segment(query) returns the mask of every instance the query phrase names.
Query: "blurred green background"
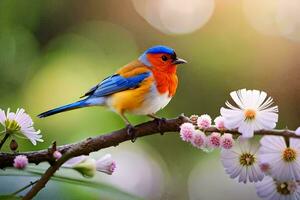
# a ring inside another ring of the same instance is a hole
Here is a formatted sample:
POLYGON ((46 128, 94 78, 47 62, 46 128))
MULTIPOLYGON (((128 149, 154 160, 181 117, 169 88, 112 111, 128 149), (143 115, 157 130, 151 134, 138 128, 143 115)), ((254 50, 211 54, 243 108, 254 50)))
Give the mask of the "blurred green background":
MULTIPOLYGON (((36 115, 51 108, 74 101, 91 87, 127 63, 135 59, 148 47, 159 44, 168 45, 175 49, 179 56, 190 62, 179 68, 179 87, 176 95, 168 106, 158 114, 165 117, 174 117, 184 112, 186 115, 207 113, 214 117, 218 116, 220 108, 229 97, 229 92, 242 88, 263 90, 273 97, 280 110, 278 128, 287 128, 294 129, 300 125, 300 69, 300 0, 238 0, 234 1, 210 0, 100 0, 25 0, 0 0, 0 109, 24 107, 33 118, 36 128, 41 129, 45 142, 34 147, 27 141, 19 141, 21 151, 47 148, 55 139, 59 145, 78 141, 90 136, 94 136, 124 127, 122 120, 115 114, 104 108, 90 108, 69 112, 44 119, 37 119, 36 115)), ((127 141, 116 148, 110 148, 95 154, 96 158, 109 151, 117 163, 117 171, 113 176, 99 175, 93 179, 114 186, 144 199, 183 199, 220 200, 257 199, 253 185, 238 184, 236 180, 230 180, 222 169, 218 151, 210 154, 204 153, 181 141, 178 134, 167 134, 163 136, 157 135, 138 139, 134 145, 127 141)), ((51 181, 36 199, 121 199, 108 194, 104 195, 98 189, 51 181)), ((13 192, 35 178, 0 177, 0 194, 13 192)), ((130 116, 131 121, 138 123, 148 120, 146 117, 130 116)))

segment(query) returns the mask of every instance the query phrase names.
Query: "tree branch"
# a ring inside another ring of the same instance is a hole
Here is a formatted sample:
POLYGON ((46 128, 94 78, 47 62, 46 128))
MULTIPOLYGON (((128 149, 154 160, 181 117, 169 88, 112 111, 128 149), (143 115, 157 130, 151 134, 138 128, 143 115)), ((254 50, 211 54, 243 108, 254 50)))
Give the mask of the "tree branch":
MULTIPOLYGON (((103 135, 97 136, 93 138, 89 138, 80 142, 72 144, 69 144, 57 147, 57 150, 64 154, 73 147, 77 148, 76 152, 74 156, 84 155, 88 155, 89 153, 97 151, 101 149, 106 148, 113 146, 116 146, 120 143, 131 139, 127 134, 127 129, 122 129, 103 135)), ((158 133, 163 132, 178 132, 182 123, 190 121, 187 117, 182 116, 172 119, 168 119, 164 122, 163 122, 159 128, 157 121, 149 121, 136 126, 136 137, 141 137, 158 133)), ((13 166, 13 162, 14 158, 18 155, 24 155, 28 157, 29 163, 33 163, 38 164, 41 162, 45 162, 54 163, 53 153, 51 148, 43 150, 29 152, 15 153, 0 153, 0 168, 10 167, 13 166)), ((254 135, 273 135, 287 137, 300 138, 300 136, 295 135, 295 132, 290 130, 284 129, 286 130, 264 130, 256 131, 254 135)), ((236 130, 222 130, 221 132, 232 133, 230 134, 240 135, 240 133, 236 130)), ((205 130, 205 132, 220 132, 217 128, 212 127, 205 130)))
MULTIPOLYGON (((32 188, 23 198, 23 200, 29 200, 33 198, 46 184, 54 174, 60 167, 65 162, 71 158, 82 155, 87 155, 92 152, 97 151, 101 149, 113 146, 116 146, 120 143, 131 139, 127 133, 127 129, 121 129, 121 130, 113 132, 109 134, 103 135, 93 138, 89 138, 83 141, 76 144, 67 145, 56 148, 60 151, 64 153, 62 157, 56 161, 53 165, 49 167, 39 180, 32 188)), ((164 123, 159 126, 156 120, 151 121, 141 124, 136 127, 135 133, 136 137, 140 137, 157 133, 175 131, 179 131, 181 124, 190 120, 184 116, 180 116, 179 118, 166 120, 164 123)), ((45 151, 40 151, 39 153, 43 154, 42 158, 45 158, 45 151)), ((31 152, 33 153, 28 153, 28 156, 33 154, 37 156, 36 152, 31 152)))
MULTIPOLYGON (((60 159, 55 162, 53 155, 53 149, 51 148, 44 150, 20 153, 18 154, 4 153, 0 153, 0 168, 8 167, 13 165, 14 158, 18 155, 26 155, 30 163, 38 164, 46 161, 50 163, 51 165, 42 176, 38 181, 26 195, 23 199, 31 199, 43 188, 53 175, 60 167, 65 162, 71 158, 82 155, 87 155, 98 150, 118 145, 119 143, 127 141, 131 139, 127 132, 126 128, 103 135, 97 136, 93 138, 87 138, 87 139, 77 143, 64 145, 57 147, 57 150, 61 152, 63 155, 60 159)), ((136 137, 141 137, 158 133, 165 132, 178 132, 180 129, 180 125, 186 122, 191 122, 190 119, 182 115, 176 118, 164 120, 164 122, 159 124, 157 120, 149 121, 136 126, 135 131, 136 137)), ((256 131, 254 135, 269 135, 282 136, 286 138, 300 138, 300 136, 296 135, 294 131, 289 130, 264 130, 256 131)), ((221 131, 214 127, 211 127, 203 131, 208 132, 216 132, 229 133, 237 135, 241 134, 236 130, 228 130, 226 129, 221 131)))
MULTIPOLYGON (((97 151, 101 149, 106 148, 113 146, 116 146, 120 143, 131 139, 127 133, 127 129, 126 128, 103 135, 97 136, 93 138, 87 138, 87 139, 77 143, 60 146, 57 147, 57 150, 64 154, 73 147, 78 149, 74 152, 74 156, 84 155, 88 155, 89 153, 97 151)), ((181 117, 166 120, 159 128, 156 120, 146 122, 136 126, 135 131, 136 137, 141 137, 158 133, 161 131, 166 132, 174 132, 178 131, 181 124, 190 120, 183 116, 179 116, 181 117)), ((41 162, 45 162, 53 163, 54 159, 52 153, 52 148, 48 149, 28 152, 16 153, 0 153, 0 168, 10 167, 13 166, 13 162, 14 158, 18 155, 23 155, 27 156, 29 163, 33 163, 38 164, 41 162)))

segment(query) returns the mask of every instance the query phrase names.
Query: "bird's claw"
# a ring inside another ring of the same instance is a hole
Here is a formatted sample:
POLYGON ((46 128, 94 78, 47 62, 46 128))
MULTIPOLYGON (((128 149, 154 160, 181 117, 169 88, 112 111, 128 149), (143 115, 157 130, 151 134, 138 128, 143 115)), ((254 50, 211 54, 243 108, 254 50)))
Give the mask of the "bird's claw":
POLYGON ((135 135, 136 131, 136 128, 130 124, 128 124, 127 127, 127 133, 130 137, 132 143, 134 143, 136 140, 136 133, 135 135))
POLYGON ((156 118, 153 120, 157 123, 158 129, 161 135, 165 134, 164 133, 164 131, 162 129, 162 125, 166 123, 166 118, 156 118))

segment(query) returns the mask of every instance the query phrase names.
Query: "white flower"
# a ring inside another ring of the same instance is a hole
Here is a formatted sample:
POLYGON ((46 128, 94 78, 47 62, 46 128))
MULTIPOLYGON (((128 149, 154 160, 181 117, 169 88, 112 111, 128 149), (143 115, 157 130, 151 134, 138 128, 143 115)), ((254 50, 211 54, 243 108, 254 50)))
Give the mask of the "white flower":
POLYGON ((116 166, 114 159, 113 161, 110 154, 107 154, 101 158, 97 160, 94 159, 84 155, 76 157, 70 159, 62 165, 62 167, 67 168, 71 168, 79 172, 80 173, 84 176, 89 177, 93 177, 97 171, 105 173, 111 175, 114 171, 116 167, 116 166))
POLYGON ((260 198, 267 200, 299 200, 300 198, 300 188, 299 183, 300 182, 291 180, 289 181, 278 181, 273 179, 272 177, 267 176, 260 182, 255 184, 256 188, 257 194, 260 198))
POLYGON ((3 126, 5 128, 5 132, 9 134, 14 134, 17 136, 19 135, 14 133, 19 133, 23 135, 32 142, 35 146, 37 141, 42 142, 43 142, 42 135, 40 135, 40 130, 35 130, 33 126, 34 123, 29 115, 25 113, 25 110, 21 108, 22 109, 17 109, 16 113, 12 112, 11 113, 9 108, 6 113, 0 109, 0 122, 3 126))
POLYGON ((224 117, 225 127, 229 129, 233 129, 238 128, 238 130, 243 136, 248 138, 253 137, 254 131, 264 129, 274 129, 278 120, 278 106, 271 106, 273 103, 273 99, 270 97, 267 98, 267 94, 263 91, 242 89, 242 90, 231 92, 230 95, 234 101, 237 105, 237 107, 232 105, 227 100, 226 104, 228 108, 224 108, 222 107, 220 111, 222 116, 224 117))
POLYGON ((283 181, 290 180, 300 180, 300 139, 291 138, 289 141, 289 147, 287 147, 286 143, 283 137, 275 136, 265 136, 260 140, 261 146, 259 150, 260 162, 269 164, 270 167, 269 172, 272 177, 277 180, 283 181))
POLYGON ((258 146, 259 145, 252 143, 255 142, 245 138, 239 137, 231 149, 222 149, 221 154, 221 161, 225 169, 226 173, 230 175, 230 178, 234 178, 238 177, 238 181, 246 183, 247 181, 252 182, 257 182, 263 179, 264 175, 259 166, 258 158, 257 154, 258 146))

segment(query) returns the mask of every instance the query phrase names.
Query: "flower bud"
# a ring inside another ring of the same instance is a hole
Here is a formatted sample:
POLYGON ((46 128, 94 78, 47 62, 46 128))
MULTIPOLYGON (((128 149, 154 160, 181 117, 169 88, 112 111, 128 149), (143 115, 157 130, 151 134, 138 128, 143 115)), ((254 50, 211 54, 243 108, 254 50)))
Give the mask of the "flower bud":
POLYGON ((53 156, 55 159, 56 160, 60 159, 62 155, 59 151, 54 151, 53 156))
POLYGON ((207 140, 207 144, 209 148, 219 148, 221 144, 221 137, 220 133, 214 132, 212 134, 211 132, 211 135, 209 135, 207 140))
POLYGON ((232 136, 232 134, 224 133, 226 134, 222 135, 221 140, 221 147, 224 149, 230 149, 232 148, 234 144, 234 140, 232 136))
POLYGON ((73 166, 73 169, 77 170, 80 173, 84 176, 87 177, 93 177, 95 175, 96 171, 96 161, 93 159, 88 157, 87 159, 82 162, 77 164, 73 166))
POLYGON ((16 151, 18 148, 18 142, 17 144, 16 140, 12 139, 10 143, 10 148, 12 151, 16 151))
POLYGON ((183 123, 180 127, 180 135, 183 141, 190 142, 192 139, 195 129, 194 125, 191 123, 183 123))
POLYGON ((15 157, 14 161, 13 166, 18 169, 24 169, 28 164, 28 158, 26 156, 22 155, 19 155, 15 157))
POLYGON ((205 147, 206 143, 206 137, 205 133, 199 130, 195 130, 193 137, 191 142, 194 147, 199 148, 200 148, 200 149, 205 147))
POLYGON ((110 154, 107 154, 101 158, 100 159, 96 161, 96 170, 110 175, 115 171, 116 166, 116 162, 112 159, 110 154))
POLYGON ((219 116, 215 118, 214 121, 215 124, 217 129, 221 130, 221 131, 225 129, 224 121, 224 117, 220 116, 219 116))
POLYGON ((79 172, 81 174, 86 177, 92 177, 95 175, 96 169, 96 161, 88 156, 86 156, 82 155, 82 156, 75 157, 70 159, 61 166, 65 168, 70 168, 75 170, 79 172))
POLYGON ((211 117, 209 115, 205 114, 203 115, 201 115, 197 120, 197 124, 200 129, 206 129, 210 127, 212 122, 211 117))
POLYGON ((197 125, 197 123, 198 115, 192 115, 191 114, 190 119, 193 125, 197 125))

